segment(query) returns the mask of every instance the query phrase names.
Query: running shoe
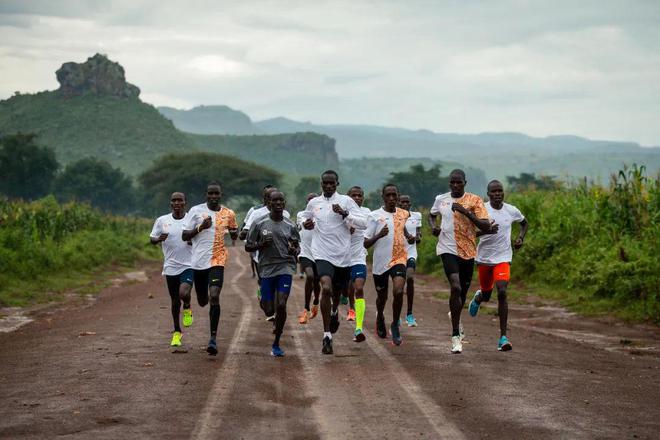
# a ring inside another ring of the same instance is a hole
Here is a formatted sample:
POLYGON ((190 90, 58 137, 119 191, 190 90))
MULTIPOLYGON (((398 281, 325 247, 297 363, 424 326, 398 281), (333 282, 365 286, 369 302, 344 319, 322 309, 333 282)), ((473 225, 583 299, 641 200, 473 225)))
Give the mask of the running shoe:
POLYGON ((313 319, 317 316, 319 309, 319 305, 317 304, 313 305, 312 304, 311 314, 309 318, 309 319, 313 319))
POLYGON ((470 303, 469 304, 469 313, 472 317, 476 316, 478 312, 480 307, 480 303, 476 301, 478 299, 477 298, 481 299, 481 291, 477 290, 474 295, 470 303))
POLYGON ((339 315, 338 311, 334 314, 331 313, 330 320, 330 332, 334 334, 335 333, 336 333, 338 329, 340 324, 339 315))
POLYGON ((387 332, 386 327, 385 320, 383 315, 377 315, 377 329, 376 331, 378 336, 383 339, 387 337, 387 332))
POLYGON ((354 309, 349 309, 346 319, 348 321, 355 321, 356 318, 355 311, 354 309))
MULTIPOLYGON (((465 338, 464 328, 461 320, 459 320, 459 331, 461 340, 462 342, 465 338)), ((451 311, 448 312, 448 317, 451 324, 451 311)))
POLYGON ((500 340, 499 338, 498 349, 500 351, 508 351, 512 350, 512 346, 507 337, 508 336, 501 336, 500 340))
POLYGON ((396 346, 397 346, 401 345, 402 341, 398 325, 393 324, 391 325, 391 329, 392 343, 396 346))
POLYGON ((366 340, 366 337, 362 330, 363 329, 356 329, 354 335, 354 342, 362 342, 366 340))
POLYGON ((207 348, 206 350, 209 355, 213 355, 213 356, 217 355, 218 351, 217 348, 217 344, 215 338, 211 338, 208 343, 207 348))
POLYGON ((332 339, 327 336, 323 338, 323 342, 322 353, 328 355, 333 354, 332 339))
POLYGON ((409 328, 410 327, 415 327, 418 325, 417 322, 412 313, 406 316, 406 322, 409 328))
POLYGON ((181 332, 176 331, 174 332, 173 332, 170 346, 173 347, 179 347, 181 346, 181 342, 182 334, 181 332))
POLYGON ((299 316, 299 324, 306 324, 308 321, 308 311, 305 309, 303 309, 299 316))
POLYGON ((280 345, 272 345, 271 354, 272 356, 277 357, 283 357, 285 353, 284 352, 279 346, 280 345))
POLYGON ((461 354, 462 352, 462 344, 461 337, 459 336, 452 336, 451 341, 452 346, 451 351, 452 354, 461 354))
POLYGON ((183 309, 183 319, 182 319, 184 327, 190 327, 193 323, 193 317, 192 310, 190 309, 183 309))
POLYGON ((275 320, 276 316, 274 313, 272 316, 268 316, 264 319, 267 319, 265 320, 271 322, 275 320))
POLYGON ((345 305, 347 305, 349 302, 349 298, 347 296, 341 295, 340 298, 340 304, 345 305))

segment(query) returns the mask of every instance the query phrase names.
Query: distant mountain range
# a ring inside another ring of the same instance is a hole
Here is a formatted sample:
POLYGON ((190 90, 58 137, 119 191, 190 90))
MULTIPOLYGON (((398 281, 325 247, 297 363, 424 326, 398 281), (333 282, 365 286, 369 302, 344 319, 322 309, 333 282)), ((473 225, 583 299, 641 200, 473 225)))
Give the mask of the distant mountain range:
POLYGON ((296 121, 281 117, 254 122, 244 113, 222 106, 203 106, 186 111, 180 110, 173 112, 167 108, 159 108, 176 126, 192 132, 228 134, 269 134, 299 132, 314 132, 324 134, 336 139, 336 149, 340 159, 367 157, 425 157, 433 159, 459 162, 467 166, 483 169, 489 178, 503 178, 523 172, 558 176, 570 179, 586 177, 603 181, 627 163, 645 164, 652 175, 660 170, 660 148, 646 148, 632 142, 600 141, 574 136, 553 136, 538 138, 519 133, 492 133, 470 134, 437 133, 427 130, 414 130, 378 126, 341 124, 325 125, 296 121), (241 121, 234 126, 229 121, 241 121))

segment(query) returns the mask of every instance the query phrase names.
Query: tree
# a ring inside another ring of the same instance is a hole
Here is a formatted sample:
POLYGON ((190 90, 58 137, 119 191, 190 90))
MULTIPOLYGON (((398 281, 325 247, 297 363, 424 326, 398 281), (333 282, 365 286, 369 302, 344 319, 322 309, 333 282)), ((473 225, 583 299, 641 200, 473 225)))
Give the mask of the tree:
POLYGON ((38 146, 35 142, 35 135, 18 133, 0 138, 0 191, 11 198, 19 198, 27 200, 37 199, 49 193, 56 173, 59 167, 54 150, 48 147, 38 146))
POLYGON ((205 192, 207 184, 211 181, 217 181, 221 183, 223 190, 223 199, 235 199, 239 196, 251 196, 256 200, 260 200, 263 186, 269 184, 278 185, 280 178, 280 174, 274 170, 232 157, 218 154, 201 153, 171 154, 165 155, 154 161, 152 165, 139 176, 143 201, 144 214, 153 215, 168 209, 171 192, 180 191, 186 194, 189 207, 205 200, 205 192))
POLYGON ((135 211, 135 192, 133 188, 131 178, 125 175, 119 168, 115 168, 107 161, 90 157, 81 159, 66 166, 65 170, 58 176, 55 182, 55 196, 62 201, 74 201, 87 202, 100 209, 117 213, 126 213, 135 211))
POLYGON ((406 194, 410 196, 414 205, 418 208, 421 207, 431 207, 438 193, 446 192, 448 176, 441 176, 441 169, 440 165, 433 165, 429 169, 425 169, 423 164, 411 165, 409 171, 395 172, 391 173, 389 182, 395 183, 398 187, 401 194, 406 194))
POLYGON ((320 193, 320 177, 316 176, 303 176, 300 180, 294 189, 294 194, 297 204, 301 206, 305 206, 306 200, 307 195, 312 192, 316 193, 320 193))
POLYGON ((507 176, 506 179, 509 185, 509 189, 514 192, 519 192, 527 190, 553 190, 561 187, 561 183, 556 181, 554 176, 546 176, 542 175, 538 177, 533 173, 521 173, 519 177, 511 176, 507 176))

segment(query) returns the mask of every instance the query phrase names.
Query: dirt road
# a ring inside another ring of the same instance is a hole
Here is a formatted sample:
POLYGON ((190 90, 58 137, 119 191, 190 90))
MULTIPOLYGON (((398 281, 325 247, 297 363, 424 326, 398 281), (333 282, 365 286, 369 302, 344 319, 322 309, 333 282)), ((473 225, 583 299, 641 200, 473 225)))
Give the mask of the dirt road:
POLYGON ((169 300, 157 266, 146 267, 147 282, 135 280, 104 290, 96 301, 39 313, 34 321, 12 332, 0 334, 0 438, 157 439, 310 438, 372 439, 394 438, 501 439, 658 438, 660 431, 660 337, 655 329, 633 329, 579 319, 553 308, 518 307, 512 310, 510 337, 515 349, 507 353, 497 352, 497 324, 487 310, 474 319, 464 314, 467 341, 463 355, 450 355, 446 301, 437 299, 433 293, 446 288, 428 276, 421 280, 415 308, 420 327, 403 330, 404 345, 396 347, 374 335, 375 296, 372 284, 367 287, 367 343, 352 343, 353 324, 343 320, 334 341, 335 356, 321 355, 321 317, 304 326, 297 325, 297 315, 302 306, 302 280, 297 279, 289 305, 289 320, 281 343, 287 357, 276 359, 269 355, 272 326, 264 320, 255 298, 255 282, 250 277, 247 257, 236 247, 227 270, 223 292, 218 357, 209 357, 204 351, 208 333, 208 312, 194 304, 195 325, 183 335, 189 353, 172 355, 169 350, 170 325, 169 300))

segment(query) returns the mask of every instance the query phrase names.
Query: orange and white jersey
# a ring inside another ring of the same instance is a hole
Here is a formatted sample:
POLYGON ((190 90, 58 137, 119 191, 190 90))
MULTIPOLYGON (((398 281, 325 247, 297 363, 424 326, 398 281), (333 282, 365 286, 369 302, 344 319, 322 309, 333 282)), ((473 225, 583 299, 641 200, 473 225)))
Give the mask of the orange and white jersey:
POLYGON ((441 231, 436 249, 437 256, 446 253, 456 255, 463 259, 474 259, 476 255, 476 226, 464 215, 451 209, 453 203, 458 203, 474 214, 478 219, 487 219, 489 216, 481 197, 471 193, 465 193, 461 198, 453 198, 450 192, 437 196, 429 213, 436 215, 441 215, 441 231))
POLYGON ((238 227, 234 211, 222 205, 220 211, 214 211, 209 209, 206 203, 194 206, 189 212, 189 218, 185 228, 187 230, 193 230, 204 221, 205 218, 211 217, 212 221, 212 226, 199 232, 192 240, 192 246, 191 267, 195 270, 200 270, 207 269, 213 266, 225 266, 227 260, 228 254, 224 241, 225 234, 231 229, 235 229, 238 227))
POLYGON ((385 210, 381 207, 380 209, 372 211, 369 217, 367 228, 364 234, 365 238, 371 238, 380 232, 380 231, 386 224, 389 230, 388 234, 376 241, 374 245, 372 273, 375 275, 380 275, 386 272, 392 267, 399 264, 405 265, 407 261, 407 242, 405 238, 404 230, 406 222, 410 215, 408 211, 398 208, 392 213, 385 210))

